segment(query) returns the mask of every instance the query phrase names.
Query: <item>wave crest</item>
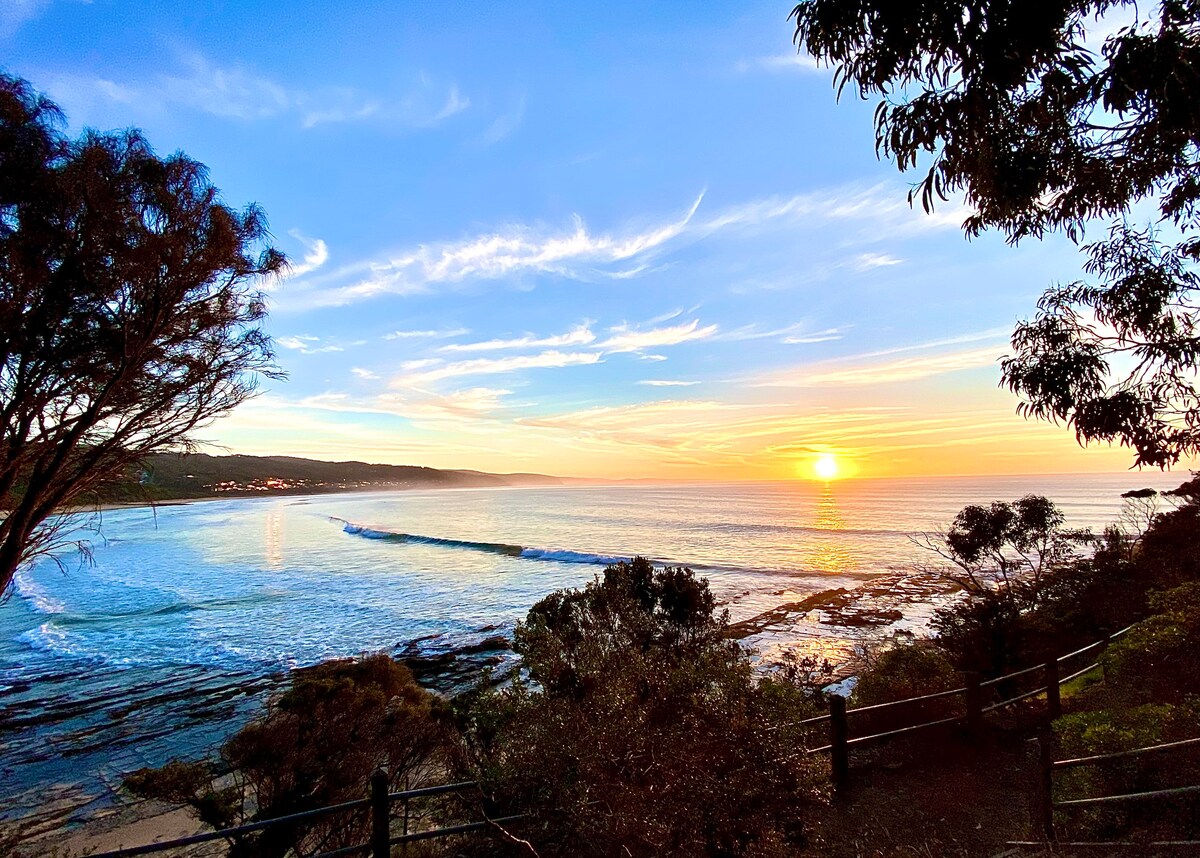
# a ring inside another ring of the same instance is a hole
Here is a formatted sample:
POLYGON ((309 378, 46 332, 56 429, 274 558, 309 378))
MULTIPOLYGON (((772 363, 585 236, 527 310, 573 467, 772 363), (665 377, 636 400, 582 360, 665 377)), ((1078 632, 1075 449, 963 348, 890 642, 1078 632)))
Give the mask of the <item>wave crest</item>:
POLYGON ((367 527, 342 519, 332 518, 342 524, 345 533, 379 541, 435 546, 488 553, 539 561, 596 565, 609 565, 629 560, 629 558, 568 550, 527 547, 515 544, 462 540, 390 531, 367 527))

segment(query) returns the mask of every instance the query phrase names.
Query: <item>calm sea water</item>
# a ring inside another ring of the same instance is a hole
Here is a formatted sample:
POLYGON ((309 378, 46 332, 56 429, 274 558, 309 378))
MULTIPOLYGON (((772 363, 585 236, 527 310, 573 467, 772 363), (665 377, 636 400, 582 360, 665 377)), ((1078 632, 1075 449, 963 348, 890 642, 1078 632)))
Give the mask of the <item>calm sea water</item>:
MULTIPOLYGON (((208 751, 252 714, 286 668, 416 641, 427 652, 452 648, 508 628, 551 589, 582 585, 612 559, 640 553, 659 561, 689 565, 705 575, 736 621, 832 587, 867 589, 895 569, 904 569, 920 556, 908 536, 945 525, 964 504, 1042 493, 1058 501, 1072 525, 1100 528, 1120 515, 1120 492, 1145 486, 1172 488, 1182 477, 1125 473, 1112 476, 965 478, 760 484, 492 489, 350 494, 296 498, 239 499, 105 513, 92 565, 43 563, 19 575, 14 596, 0 606, 0 818, 19 818, 54 797, 65 821, 82 818, 113 799, 109 787, 132 768, 208 751)), ((796 635, 838 637, 816 615, 796 635)))

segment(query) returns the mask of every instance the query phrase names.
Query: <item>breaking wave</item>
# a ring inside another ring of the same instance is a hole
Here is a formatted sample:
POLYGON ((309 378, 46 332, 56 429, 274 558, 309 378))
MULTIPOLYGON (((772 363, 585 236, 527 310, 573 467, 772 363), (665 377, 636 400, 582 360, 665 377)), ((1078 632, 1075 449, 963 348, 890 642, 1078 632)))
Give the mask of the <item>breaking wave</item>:
POLYGON ((345 533, 375 540, 409 544, 426 545, 488 553, 539 561, 596 565, 610 565, 630 558, 567 550, 535 548, 513 544, 463 540, 404 533, 376 529, 360 525, 341 519, 332 519, 342 524, 345 533))

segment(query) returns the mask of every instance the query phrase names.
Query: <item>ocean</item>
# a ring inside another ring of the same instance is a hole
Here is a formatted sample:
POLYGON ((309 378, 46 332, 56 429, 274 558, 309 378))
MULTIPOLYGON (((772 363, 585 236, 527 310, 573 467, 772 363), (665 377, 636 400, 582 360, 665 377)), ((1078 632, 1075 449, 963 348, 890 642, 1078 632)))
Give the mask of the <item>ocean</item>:
POLYGON ((1177 486, 1186 475, 1128 473, 1113 475, 862 480, 742 484, 634 485, 414 491, 233 499, 105 512, 91 564, 69 555, 20 572, 11 597, 0 606, 0 822, 76 823, 112 804, 121 775, 138 767, 209 753, 253 714, 291 668, 360 652, 399 649, 436 655, 509 631, 535 601, 555 589, 581 586, 615 559, 641 554, 661 563, 689 566, 706 578, 734 622, 841 587, 850 611, 795 611, 747 640, 766 662, 788 648, 841 659, 865 641, 899 632, 921 633, 933 607, 951 597, 907 574, 927 557, 911 537, 946 526, 963 505, 1040 493, 1060 503, 1070 526, 1100 529, 1121 515, 1121 491, 1177 486))

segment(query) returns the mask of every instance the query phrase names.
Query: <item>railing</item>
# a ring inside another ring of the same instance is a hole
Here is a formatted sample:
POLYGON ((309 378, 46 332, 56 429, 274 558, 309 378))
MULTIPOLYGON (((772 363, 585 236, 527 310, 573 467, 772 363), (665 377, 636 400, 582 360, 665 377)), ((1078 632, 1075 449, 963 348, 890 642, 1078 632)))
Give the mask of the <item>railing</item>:
POLYGON ((1055 801, 1053 797, 1053 772, 1071 768, 1099 765, 1110 761, 1137 757, 1200 746, 1200 737, 1130 750, 1063 760, 1054 760, 1050 741, 1039 739, 1038 815, 1043 841, 1009 841, 1006 846, 1020 848, 1043 848, 1057 846, 1076 848, 1141 848, 1168 849, 1200 847, 1200 841, 1124 842, 1061 842, 1057 840, 1054 814, 1056 809, 1070 809, 1107 804, 1134 802, 1200 793, 1200 785, 1191 785, 1121 794, 1055 801))
POLYGON ((1033 697, 1047 695, 1047 715, 1052 719, 1061 714, 1060 686, 1099 668, 1099 660, 1093 662, 1062 677, 1062 665, 1092 651, 1102 651, 1111 641, 1129 632, 1131 625, 1105 638, 1042 664, 1026 668, 984 681, 975 673, 965 672, 963 687, 920 696, 850 709, 846 709, 846 698, 832 694, 828 699, 829 713, 799 721, 793 726, 810 726, 825 722, 829 724, 827 744, 804 750, 805 754, 830 753, 830 773, 835 794, 844 793, 849 784, 849 752, 852 747, 881 741, 924 729, 954 724, 965 723, 970 733, 977 736, 983 726, 985 715, 1033 697), (849 717, 940 699, 962 696, 966 711, 962 714, 902 726, 877 733, 851 738, 849 717), (990 704, 984 705, 990 689, 1010 685, 1019 678, 1037 676, 1040 681, 1038 686, 990 704))
POLYGON ((306 858, 337 858, 341 856, 368 855, 372 858, 389 858, 391 846, 476 832, 524 819, 524 814, 485 819, 478 821, 410 833, 408 808, 410 800, 439 795, 462 792, 479 787, 476 781, 461 782, 389 793, 387 774, 380 770, 372 776, 369 786, 369 797, 229 828, 151 844, 92 854, 89 858, 132 858, 219 840, 231 840, 252 833, 346 811, 366 809, 370 811, 371 834, 369 842, 339 848, 310 855, 306 858), (392 835, 392 806, 396 801, 403 803, 402 829, 400 835, 392 835))

